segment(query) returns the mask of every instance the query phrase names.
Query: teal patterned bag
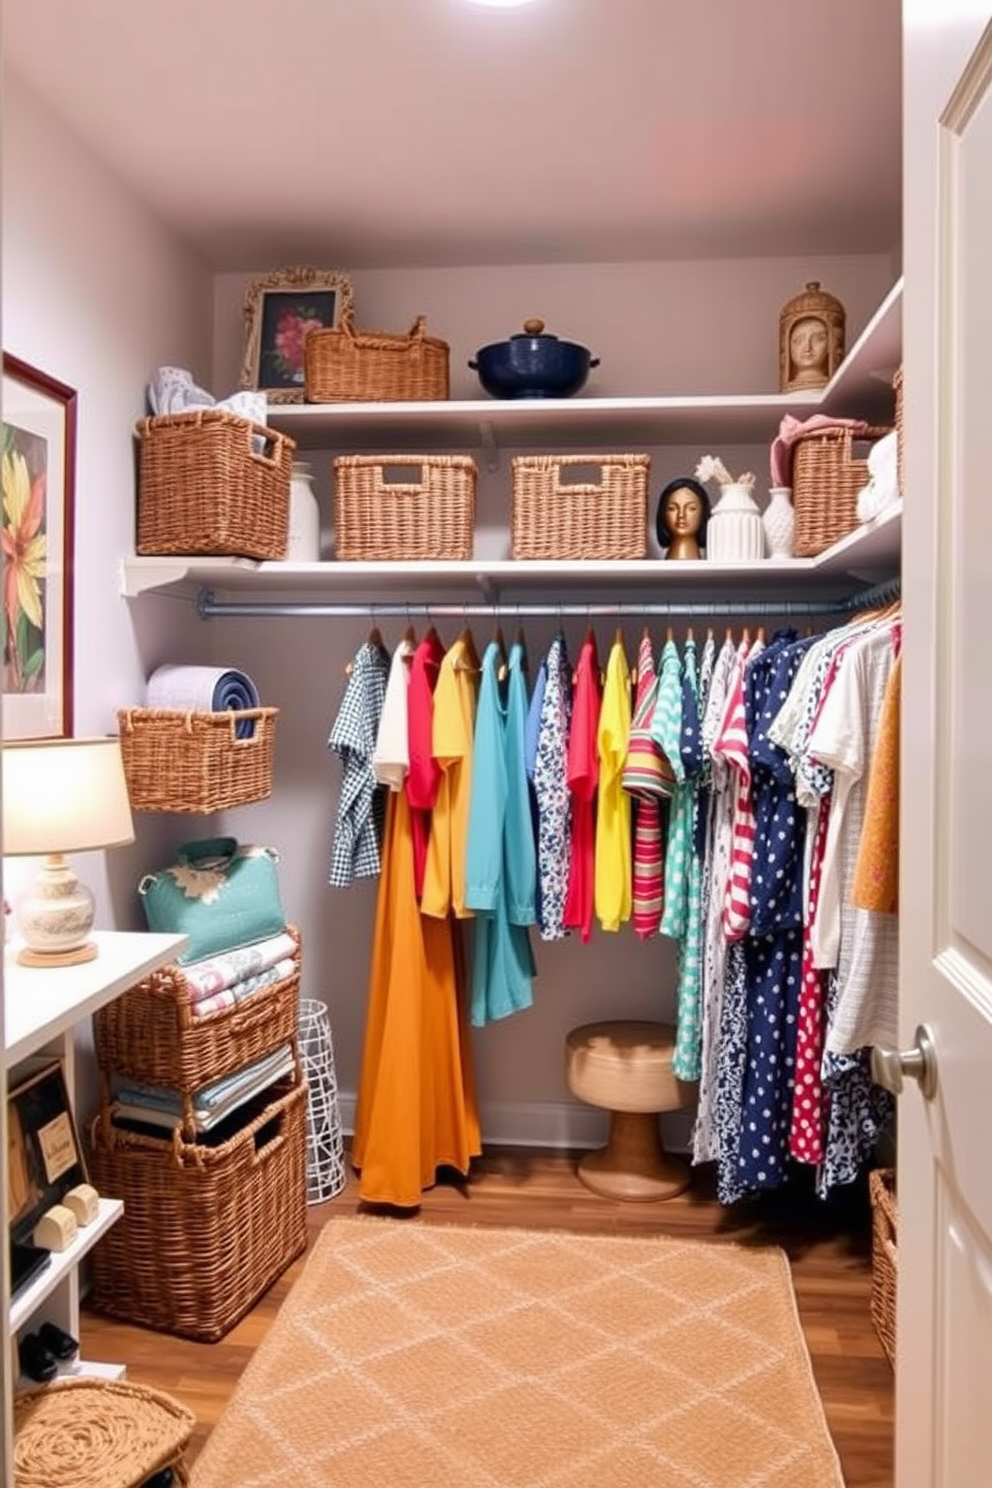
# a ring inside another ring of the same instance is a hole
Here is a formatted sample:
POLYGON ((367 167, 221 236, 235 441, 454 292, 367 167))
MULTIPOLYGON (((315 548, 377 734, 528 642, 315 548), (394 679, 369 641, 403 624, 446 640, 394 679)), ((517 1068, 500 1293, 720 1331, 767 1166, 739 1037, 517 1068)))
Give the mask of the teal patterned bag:
POLYGON ((272 848, 239 844, 235 838, 223 837, 186 842, 177 849, 177 863, 156 873, 143 876, 138 887, 149 931, 185 934, 189 939, 188 949, 175 960, 182 965, 278 934, 286 927, 277 878, 278 854, 272 848))

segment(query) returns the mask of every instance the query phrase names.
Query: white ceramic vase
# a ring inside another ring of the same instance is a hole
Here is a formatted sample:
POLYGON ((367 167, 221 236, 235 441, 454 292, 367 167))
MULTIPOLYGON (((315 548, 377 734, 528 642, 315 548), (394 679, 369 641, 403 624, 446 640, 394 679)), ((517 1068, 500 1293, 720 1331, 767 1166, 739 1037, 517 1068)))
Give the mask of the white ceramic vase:
POLYGON ((706 529, 706 554, 708 561, 722 563, 759 561, 764 555, 764 532, 760 511, 748 486, 736 483, 722 485, 720 498, 712 510, 706 529))
POLYGON ((291 470, 289 517, 289 529, 286 556, 287 561, 300 563, 320 561, 320 516, 318 502, 312 487, 312 475, 310 465, 304 462, 293 462, 291 470))
POLYGON ((768 503, 762 515, 762 523, 767 544, 768 557, 773 560, 791 559, 794 554, 793 548, 795 524, 795 512, 792 501, 791 487, 770 487, 768 503))

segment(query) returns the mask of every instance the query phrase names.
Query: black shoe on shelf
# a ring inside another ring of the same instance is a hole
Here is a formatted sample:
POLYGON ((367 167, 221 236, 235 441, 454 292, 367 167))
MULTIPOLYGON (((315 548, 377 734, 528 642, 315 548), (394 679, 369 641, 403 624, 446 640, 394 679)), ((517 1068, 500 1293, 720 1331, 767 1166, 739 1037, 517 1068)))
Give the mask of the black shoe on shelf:
POLYGON ((51 1321, 45 1321, 39 1329, 38 1336, 41 1343, 59 1362, 66 1362, 76 1357, 79 1351, 79 1345, 76 1339, 51 1321))
POLYGON ((42 1342, 37 1334, 29 1333, 20 1340, 18 1347, 19 1365, 23 1374, 33 1381, 46 1384, 56 1377, 58 1370, 58 1364, 56 1358, 42 1342))

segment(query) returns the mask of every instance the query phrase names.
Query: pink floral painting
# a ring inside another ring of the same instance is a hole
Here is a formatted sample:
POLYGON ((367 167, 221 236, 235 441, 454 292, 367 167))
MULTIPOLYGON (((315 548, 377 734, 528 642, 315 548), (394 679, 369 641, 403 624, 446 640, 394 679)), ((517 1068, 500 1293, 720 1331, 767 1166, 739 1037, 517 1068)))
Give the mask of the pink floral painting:
POLYGON ((305 380, 304 350, 306 338, 310 331, 335 325, 335 292, 296 292, 270 292, 265 295, 262 320, 259 380, 260 388, 303 388, 305 380))

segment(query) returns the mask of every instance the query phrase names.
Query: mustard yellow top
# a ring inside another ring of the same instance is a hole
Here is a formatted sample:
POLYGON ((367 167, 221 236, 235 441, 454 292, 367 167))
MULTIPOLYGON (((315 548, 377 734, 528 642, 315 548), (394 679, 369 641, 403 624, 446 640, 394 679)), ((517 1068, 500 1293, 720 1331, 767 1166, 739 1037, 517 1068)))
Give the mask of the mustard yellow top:
POLYGON ((479 659, 469 631, 465 630, 443 657, 434 694, 432 753, 442 772, 432 816, 421 902, 421 913, 442 918, 452 911, 459 918, 472 918, 472 911, 465 906, 466 853, 471 787, 474 728, 479 675, 479 659))
POLYGON ((870 765, 865 801, 864 820, 851 888, 851 902, 856 907, 883 913, 898 912, 900 759, 899 754, 899 726, 901 691, 901 652, 893 663, 886 686, 876 741, 870 765))
POLYGON ((630 673, 622 640, 618 636, 610 651, 598 727, 599 776, 594 869, 594 909, 603 931, 617 931, 631 916, 632 889, 631 838, 631 799, 620 783, 629 745, 631 725, 630 673))

